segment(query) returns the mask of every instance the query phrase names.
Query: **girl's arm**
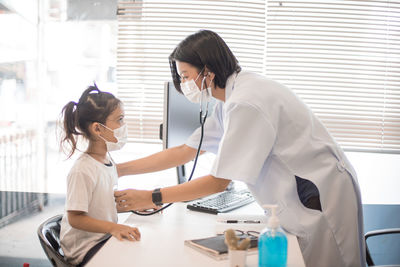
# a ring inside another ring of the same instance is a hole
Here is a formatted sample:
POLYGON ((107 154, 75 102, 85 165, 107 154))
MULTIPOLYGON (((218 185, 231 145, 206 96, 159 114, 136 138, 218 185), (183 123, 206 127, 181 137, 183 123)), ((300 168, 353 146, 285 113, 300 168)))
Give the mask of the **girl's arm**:
POLYGON ((173 147, 151 155, 143 158, 119 164, 117 164, 118 175, 119 177, 129 175, 145 173, 159 171, 170 168, 182 165, 195 158, 197 150, 186 145, 180 145, 182 146, 173 147))
POLYGON ((74 228, 85 231, 89 232, 102 233, 108 233, 112 235, 121 241, 124 237, 125 238, 132 241, 136 240, 140 240, 140 233, 138 228, 106 221, 95 219, 89 216, 85 212, 81 211, 67 211, 69 224, 74 228))

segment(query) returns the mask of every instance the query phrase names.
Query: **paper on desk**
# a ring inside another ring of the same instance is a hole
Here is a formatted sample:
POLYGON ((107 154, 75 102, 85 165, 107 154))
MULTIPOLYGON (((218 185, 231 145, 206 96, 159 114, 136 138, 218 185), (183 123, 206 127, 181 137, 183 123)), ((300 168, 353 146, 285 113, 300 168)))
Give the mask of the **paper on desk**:
POLYGON ((243 214, 232 214, 220 213, 217 215, 216 230, 216 234, 221 234, 228 229, 232 229, 244 231, 255 231, 259 232, 263 230, 267 225, 267 219, 268 219, 265 215, 243 214), (227 221, 235 221, 235 219, 239 223, 227 223, 227 221), (260 223, 252 223, 258 221, 260 223))

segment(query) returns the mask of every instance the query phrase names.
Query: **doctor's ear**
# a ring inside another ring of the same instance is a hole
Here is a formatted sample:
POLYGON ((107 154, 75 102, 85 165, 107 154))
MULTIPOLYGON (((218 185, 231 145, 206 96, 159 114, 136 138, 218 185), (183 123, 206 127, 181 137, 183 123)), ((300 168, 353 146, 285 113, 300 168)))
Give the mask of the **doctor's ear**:
POLYGON ((207 75, 210 80, 213 81, 214 81, 215 75, 214 73, 210 72, 208 72, 208 75, 207 75))
POLYGON ((215 76, 215 74, 207 69, 205 71, 205 75, 208 79, 213 80, 214 80, 215 76))

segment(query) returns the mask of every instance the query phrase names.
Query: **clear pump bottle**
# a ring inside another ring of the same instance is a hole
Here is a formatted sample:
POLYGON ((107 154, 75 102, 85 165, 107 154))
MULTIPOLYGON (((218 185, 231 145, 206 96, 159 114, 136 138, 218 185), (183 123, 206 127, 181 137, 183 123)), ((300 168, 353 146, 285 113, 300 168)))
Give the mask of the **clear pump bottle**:
POLYGON ((286 266, 287 262, 287 238, 285 233, 280 226, 279 220, 276 215, 276 211, 277 205, 263 205, 263 210, 270 209, 271 215, 268 221, 267 227, 262 231, 259 237, 258 245, 259 255, 259 267, 282 267, 286 266))

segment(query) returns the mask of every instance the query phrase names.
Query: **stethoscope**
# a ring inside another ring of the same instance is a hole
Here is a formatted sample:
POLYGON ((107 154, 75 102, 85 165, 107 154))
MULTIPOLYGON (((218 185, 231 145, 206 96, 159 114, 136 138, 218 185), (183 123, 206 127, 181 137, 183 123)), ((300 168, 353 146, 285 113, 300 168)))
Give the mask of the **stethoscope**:
MULTIPOLYGON (((209 101, 205 98, 210 98, 205 95, 209 93, 207 91, 204 87, 206 78, 206 75, 202 80, 201 86, 201 90, 200 107, 199 117, 201 128, 201 132, 199 144, 197 150, 192 169, 190 175, 188 179, 188 183, 192 179, 197 163, 198 157, 200 153, 204 134, 204 125, 206 121, 208 114, 208 107, 209 101)), ((130 211, 133 213, 137 215, 144 216, 149 216, 158 213, 172 205, 174 203, 169 203, 161 208, 150 212, 139 212, 132 210, 130 211)))

